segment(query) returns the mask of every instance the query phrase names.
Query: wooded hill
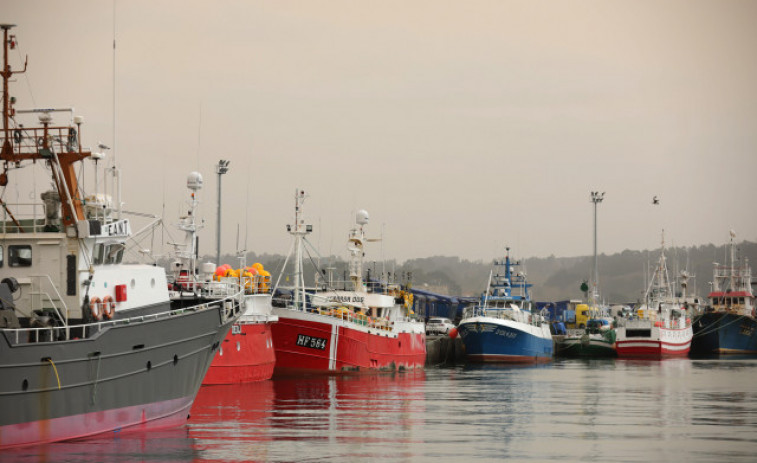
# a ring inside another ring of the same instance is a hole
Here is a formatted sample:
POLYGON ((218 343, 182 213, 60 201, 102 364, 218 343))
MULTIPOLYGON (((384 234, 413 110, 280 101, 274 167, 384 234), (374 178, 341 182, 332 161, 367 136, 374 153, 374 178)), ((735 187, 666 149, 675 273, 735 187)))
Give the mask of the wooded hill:
MULTIPOLYGON (((400 264, 395 261, 387 261, 383 267, 396 282, 405 282, 409 271, 412 275, 412 285, 417 288, 433 288, 446 287, 449 295, 477 296, 485 289, 493 261, 471 261, 457 257, 436 256, 426 258, 412 259, 400 264)), ((582 298, 581 283, 590 279, 593 257, 550 257, 519 259, 532 285, 532 298, 538 301, 552 301, 582 298)), ((656 249, 641 251, 627 250, 617 254, 598 256, 599 286, 602 298, 608 303, 635 302, 641 298, 651 273, 648 269, 656 264, 660 251, 656 249)), ((714 262, 725 264, 727 260, 727 245, 716 246, 711 244, 697 247, 684 247, 668 248, 666 252, 669 276, 673 281, 680 270, 686 269, 695 276, 690 282, 688 292, 703 296, 708 295, 714 262)), ((260 262, 272 273, 275 282, 281 272, 284 256, 279 255, 247 253, 247 263, 260 262)), ((312 262, 341 282, 346 274, 347 264, 343 258, 332 257, 312 262)), ((751 264, 757 262, 757 243, 744 241, 737 245, 737 258, 747 258, 751 264)), ((366 263, 364 271, 370 270, 372 277, 382 272, 381 263, 366 263)), ((306 265, 306 282, 313 282, 314 265, 306 265)), ((222 261, 236 267, 240 261, 232 256, 223 256, 222 261)), ((283 275, 281 285, 286 285, 288 275, 283 275)))

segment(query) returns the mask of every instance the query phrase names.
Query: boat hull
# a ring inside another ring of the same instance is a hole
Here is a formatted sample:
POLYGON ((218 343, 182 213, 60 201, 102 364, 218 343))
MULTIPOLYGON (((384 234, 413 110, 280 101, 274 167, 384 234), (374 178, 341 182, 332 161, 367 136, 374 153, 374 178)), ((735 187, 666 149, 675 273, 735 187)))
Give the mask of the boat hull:
POLYGON ((464 346, 466 359, 472 362, 521 363, 543 363, 551 361, 553 354, 553 343, 548 325, 536 326, 512 321, 483 317, 477 317, 459 323, 458 330, 464 346))
POLYGON ((274 349, 270 323, 236 323, 225 337, 202 383, 204 385, 234 384, 267 380, 272 377, 276 359, 274 349))
POLYGON ((189 409, 217 349, 235 319, 224 316, 229 307, 218 303, 199 310, 185 310, 167 315, 104 323, 100 325, 100 331, 86 338, 52 342, 19 342, 17 330, 3 330, 0 335, 0 448, 47 443, 132 428, 145 429, 169 427, 185 423, 189 409))
POLYGON ((757 320, 751 317, 725 312, 704 313, 693 323, 694 337, 691 348, 691 355, 697 355, 701 356, 712 355, 743 354, 757 354, 757 320))
POLYGON ((641 336, 627 336, 626 328, 621 327, 617 329, 617 338, 616 345, 618 358, 638 358, 659 359, 671 357, 686 357, 689 353, 693 335, 692 326, 676 329, 669 329, 654 326, 649 329, 649 335, 641 336))
POLYGON ((359 327, 334 317, 285 309, 277 312, 278 322, 272 325, 272 331, 276 360, 274 376, 305 373, 360 373, 382 371, 392 371, 424 368, 426 358, 425 335, 421 324, 414 329, 391 331, 359 327))
POLYGON ((580 336, 572 336, 568 335, 564 336, 556 337, 555 342, 555 355, 564 357, 581 358, 604 358, 617 356, 615 344, 601 335, 584 334, 580 336))

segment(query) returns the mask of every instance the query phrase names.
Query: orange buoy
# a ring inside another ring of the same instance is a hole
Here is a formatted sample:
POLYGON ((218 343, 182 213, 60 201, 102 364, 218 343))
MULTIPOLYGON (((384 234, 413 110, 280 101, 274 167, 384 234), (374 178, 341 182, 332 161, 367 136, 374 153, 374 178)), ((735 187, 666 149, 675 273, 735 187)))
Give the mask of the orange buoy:
POLYGON ((108 319, 112 319, 115 313, 115 303, 113 299, 110 295, 106 295, 102 300, 102 304, 101 313, 108 319))
POLYGON ((100 298, 96 296, 90 299, 90 307, 91 313, 94 319, 98 321, 102 320, 101 302, 100 298))
POLYGON ((457 335, 458 337, 458 332, 457 328, 451 328, 448 334, 451 340, 452 339, 456 339, 457 335))

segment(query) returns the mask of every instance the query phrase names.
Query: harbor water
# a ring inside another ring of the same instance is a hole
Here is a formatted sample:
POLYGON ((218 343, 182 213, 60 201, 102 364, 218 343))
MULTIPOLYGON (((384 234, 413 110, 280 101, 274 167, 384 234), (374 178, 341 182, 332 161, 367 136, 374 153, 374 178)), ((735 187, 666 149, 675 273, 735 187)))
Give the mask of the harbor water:
POLYGON ((559 360, 537 367, 467 366, 428 367, 425 371, 346 377, 311 377, 274 380, 235 386, 202 386, 186 427, 162 431, 109 433, 94 438, 1 452, 0 461, 39 462, 111 461, 134 462, 211 462, 244 461, 277 462, 347 462, 366 461, 399 462, 546 461, 648 462, 653 461, 752 462, 757 459, 757 359, 633 361, 612 360, 559 360))

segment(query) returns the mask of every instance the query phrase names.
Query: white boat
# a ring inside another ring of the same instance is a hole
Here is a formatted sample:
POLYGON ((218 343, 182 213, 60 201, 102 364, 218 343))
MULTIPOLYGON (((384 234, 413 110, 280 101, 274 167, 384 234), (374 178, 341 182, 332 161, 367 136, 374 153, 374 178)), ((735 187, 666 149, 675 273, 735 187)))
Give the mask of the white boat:
POLYGON ((616 345, 618 358, 651 358, 655 359, 687 356, 690 350, 693 334, 690 313, 686 306, 682 306, 675 298, 668 275, 665 253, 665 243, 663 238, 659 260, 645 294, 645 302, 628 316, 618 318, 616 345))

